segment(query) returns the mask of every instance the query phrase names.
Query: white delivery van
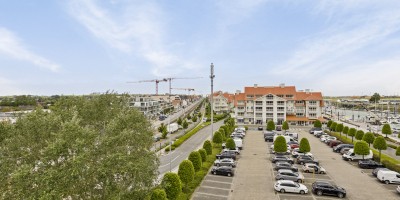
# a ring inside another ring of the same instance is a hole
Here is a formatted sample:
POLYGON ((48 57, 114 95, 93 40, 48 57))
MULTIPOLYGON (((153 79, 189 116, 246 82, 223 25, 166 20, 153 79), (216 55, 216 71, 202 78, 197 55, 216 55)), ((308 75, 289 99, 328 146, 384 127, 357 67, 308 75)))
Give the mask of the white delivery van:
POLYGON ((238 149, 242 150, 243 146, 243 140, 239 138, 234 138, 234 140, 235 144, 238 149))
POLYGON ((295 139, 298 139, 298 133, 290 133, 288 132, 283 135, 288 136, 289 136, 295 139))
POLYGON ((273 140, 274 143, 276 139, 278 136, 283 136, 285 139, 287 144, 289 141, 295 141, 292 137, 283 135, 274 135, 273 140))
POLYGON ((363 158, 363 155, 355 154, 354 151, 354 149, 350 149, 347 153, 342 155, 342 157, 344 160, 348 160, 352 161, 361 160, 364 158, 364 159, 371 159, 373 158, 373 154, 371 150, 368 151, 371 152, 367 155, 366 156, 365 154, 363 158))
POLYGON ((379 170, 377 174, 377 176, 378 180, 387 184, 391 183, 395 183, 399 184, 400 182, 400 174, 397 172, 393 171, 389 171, 379 170))

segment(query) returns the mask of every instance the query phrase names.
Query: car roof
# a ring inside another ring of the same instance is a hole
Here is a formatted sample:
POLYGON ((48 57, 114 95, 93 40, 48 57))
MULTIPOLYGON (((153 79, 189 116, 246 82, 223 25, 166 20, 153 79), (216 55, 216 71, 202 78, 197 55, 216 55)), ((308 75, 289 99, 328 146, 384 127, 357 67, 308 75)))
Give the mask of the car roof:
POLYGON ((314 184, 323 185, 334 185, 326 181, 315 181, 314 184))
POLYGON ((280 169, 279 168, 278 173, 284 172, 288 172, 293 173, 293 171, 288 169, 280 169))
POLYGON ((281 183, 296 183, 294 181, 290 180, 279 180, 276 182, 281 183))

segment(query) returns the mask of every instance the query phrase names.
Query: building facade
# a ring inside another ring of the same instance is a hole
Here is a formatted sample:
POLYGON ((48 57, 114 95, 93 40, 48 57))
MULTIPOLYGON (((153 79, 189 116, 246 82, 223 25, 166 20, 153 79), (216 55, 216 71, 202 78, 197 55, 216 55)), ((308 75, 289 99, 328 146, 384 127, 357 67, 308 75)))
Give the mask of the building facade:
POLYGON ((324 104, 321 92, 310 92, 309 90, 301 91, 296 91, 295 86, 286 86, 282 84, 278 86, 266 86, 259 87, 257 84, 252 87, 245 87, 243 93, 238 92, 235 94, 234 101, 235 113, 238 124, 256 124, 265 125, 268 120, 272 120, 279 125, 286 121, 292 125, 306 125, 311 124, 316 120, 324 121, 322 114, 323 106, 324 104))
POLYGON ((216 114, 229 113, 233 108, 233 102, 234 96, 233 94, 225 93, 218 91, 213 94, 213 110, 216 114))

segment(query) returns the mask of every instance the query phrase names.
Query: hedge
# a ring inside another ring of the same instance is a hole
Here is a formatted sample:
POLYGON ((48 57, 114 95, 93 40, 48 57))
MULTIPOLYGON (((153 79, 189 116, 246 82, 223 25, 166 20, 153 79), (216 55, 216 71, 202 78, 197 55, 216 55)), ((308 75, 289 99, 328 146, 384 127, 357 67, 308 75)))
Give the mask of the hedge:
POLYGON ((201 124, 203 125, 198 126, 193 129, 189 131, 177 140, 171 145, 174 147, 179 147, 179 146, 193 135, 198 132, 198 131, 211 124, 212 123, 207 122, 205 123, 201 124))

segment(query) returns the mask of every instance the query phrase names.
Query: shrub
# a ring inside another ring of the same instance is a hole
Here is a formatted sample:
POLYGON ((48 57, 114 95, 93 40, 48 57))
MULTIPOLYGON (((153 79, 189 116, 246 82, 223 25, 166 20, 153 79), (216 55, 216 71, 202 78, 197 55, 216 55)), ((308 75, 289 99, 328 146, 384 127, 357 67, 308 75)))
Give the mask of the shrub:
POLYGON ((329 127, 331 131, 335 131, 336 130, 336 126, 339 125, 335 122, 333 122, 330 127, 329 127))
POLYGON ((206 151, 207 155, 211 155, 212 153, 212 145, 210 141, 208 140, 207 140, 203 143, 203 147, 206 151))
POLYGON ((335 131, 340 133, 340 136, 344 128, 343 124, 337 124, 336 128, 335 126, 335 131))
POLYGON ((236 148, 236 146, 234 140, 232 138, 228 138, 226 142, 226 147, 227 149, 231 149, 232 150, 236 148))
POLYGON ((349 127, 347 126, 344 127, 342 132, 347 135, 349 131, 349 127))
POLYGON ((186 118, 182 123, 182 125, 183 129, 189 128, 188 127, 188 121, 187 123, 186 118))
POLYGON ((244 126, 245 130, 247 131, 249 129, 248 126, 244 126))
POLYGON ((370 132, 368 132, 363 136, 362 140, 363 140, 368 143, 369 146, 374 142, 375 138, 374 134, 370 132))
POLYGON ((190 154, 188 159, 193 163, 194 169, 196 172, 200 170, 202 165, 202 159, 200 153, 197 151, 192 151, 190 154))
POLYGON ((182 125, 182 120, 180 116, 177 120, 178 125, 182 125))
POLYGON ((373 147, 378 150, 379 150, 379 161, 381 161, 381 150, 386 150, 387 148, 387 144, 385 139, 381 136, 378 137, 374 140, 373 147))
POLYGON ((396 156, 400 156, 400 147, 399 145, 396 149, 396 156))
POLYGON ((392 134, 391 128, 389 124, 384 124, 382 128, 382 133, 387 135, 385 136, 388 137, 388 135, 392 134))
POLYGON ((363 136, 364 136, 364 132, 362 130, 358 130, 356 133, 355 138, 358 140, 362 140, 363 136))
POLYGON ((192 121, 195 122, 197 121, 197 116, 195 114, 192 118, 192 121))
POLYGON ((275 125, 273 121, 271 120, 270 119, 267 123, 267 128, 266 126, 267 131, 270 131, 275 130, 275 125))
POLYGON ((223 139, 221 133, 218 131, 214 133, 213 138, 213 142, 219 144, 221 144, 223 139))
POLYGON ((305 153, 310 152, 311 149, 310 146, 309 142, 307 138, 302 138, 300 142, 299 151, 300 149, 300 151, 305 153))
POLYGON ((153 189, 150 200, 167 200, 167 195, 164 189, 155 189, 154 191, 153 189))
POLYGON ((184 184, 186 188, 188 186, 186 185, 192 181, 193 181, 195 172, 194 167, 191 161, 189 160, 183 160, 180 164, 179 166, 178 173, 180 179, 183 184, 184 184))
POLYGON ((321 121, 317 120, 314 122, 314 127, 318 128, 322 128, 322 124, 321 121))
POLYGON ((284 121, 282 125, 282 130, 287 131, 289 129, 289 125, 287 121, 284 121))
POLYGON ((287 151, 287 147, 286 140, 283 136, 279 136, 275 139, 274 144, 274 151, 278 153, 285 153, 287 151))
POLYGON ((182 187, 181 182, 178 175, 176 173, 168 172, 166 174, 165 172, 163 179, 161 183, 162 188, 164 189, 167 195, 167 198, 171 200, 172 199, 176 199, 181 191, 182 191, 182 187))
POLYGON ((352 137, 351 138, 352 140, 351 140, 353 144, 353 137, 355 136, 357 130, 354 128, 350 128, 348 132, 348 135, 352 137))
POLYGON ((354 153, 356 154, 363 155, 363 160, 364 158, 364 156, 369 154, 369 150, 370 150, 367 143, 364 141, 358 141, 354 146, 354 153))
POLYGON ((333 122, 334 121, 330 120, 327 122, 327 127, 330 128, 330 127, 333 122))
POLYGON ((207 153, 205 149, 203 148, 198 150, 201 156, 202 160, 202 162, 205 162, 207 158, 207 153))

